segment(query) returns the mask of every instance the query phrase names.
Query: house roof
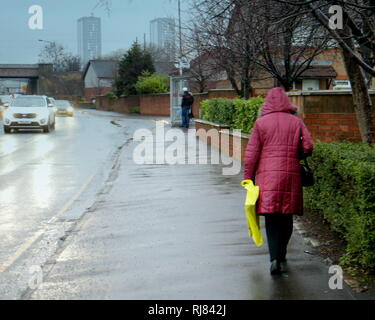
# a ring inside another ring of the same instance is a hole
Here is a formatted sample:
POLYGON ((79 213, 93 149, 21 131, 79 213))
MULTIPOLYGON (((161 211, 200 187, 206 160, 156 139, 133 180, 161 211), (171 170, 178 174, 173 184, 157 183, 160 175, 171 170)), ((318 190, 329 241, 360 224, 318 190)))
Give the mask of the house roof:
POLYGON ((91 65, 92 69, 93 68, 95 73, 98 78, 107 79, 113 79, 116 77, 118 68, 118 63, 117 61, 109 60, 90 60, 87 64, 84 71, 83 76, 84 79, 91 65))
POLYGON ((312 65, 306 70, 301 74, 300 78, 307 79, 318 79, 316 78, 329 79, 336 78, 337 74, 335 70, 332 66, 326 65, 312 65))

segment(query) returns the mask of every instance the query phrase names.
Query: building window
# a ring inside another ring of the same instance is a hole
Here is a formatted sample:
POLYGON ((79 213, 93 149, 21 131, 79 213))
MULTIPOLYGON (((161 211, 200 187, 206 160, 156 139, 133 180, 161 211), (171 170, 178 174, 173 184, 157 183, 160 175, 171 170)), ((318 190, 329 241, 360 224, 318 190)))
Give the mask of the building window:
POLYGON ((320 89, 320 82, 319 80, 311 79, 304 79, 302 82, 303 91, 316 91, 320 89))

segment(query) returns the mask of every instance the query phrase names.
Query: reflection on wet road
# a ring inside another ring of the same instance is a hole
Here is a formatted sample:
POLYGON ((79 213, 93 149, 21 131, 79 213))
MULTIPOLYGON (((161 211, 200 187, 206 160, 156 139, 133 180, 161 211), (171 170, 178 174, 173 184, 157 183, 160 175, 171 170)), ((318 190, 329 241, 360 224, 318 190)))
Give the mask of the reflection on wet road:
POLYGON ((1 241, 0 252, 0 265, 12 256, 16 250, 46 224, 49 220, 55 216, 78 191, 87 179, 98 171, 100 167, 104 165, 115 146, 123 137, 123 129, 112 125, 108 117, 95 116, 82 112, 78 112, 74 118, 57 118, 56 131, 49 134, 45 134, 38 131, 30 132, 25 131, 8 135, 3 134, 0 128, 0 237, 1 241))

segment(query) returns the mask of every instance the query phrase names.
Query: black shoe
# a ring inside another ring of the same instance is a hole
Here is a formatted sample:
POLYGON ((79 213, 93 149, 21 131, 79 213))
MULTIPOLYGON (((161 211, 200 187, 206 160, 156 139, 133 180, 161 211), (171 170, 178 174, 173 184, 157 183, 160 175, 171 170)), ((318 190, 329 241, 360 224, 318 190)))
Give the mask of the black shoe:
POLYGON ((270 271, 271 275, 281 275, 281 266, 279 261, 277 260, 273 260, 271 264, 271 266, 270 271))
POLYGON ((288 272, 287 261, 285 260, 283 261, 281 261, 280 264, 281 273, 286 273, 288 272))

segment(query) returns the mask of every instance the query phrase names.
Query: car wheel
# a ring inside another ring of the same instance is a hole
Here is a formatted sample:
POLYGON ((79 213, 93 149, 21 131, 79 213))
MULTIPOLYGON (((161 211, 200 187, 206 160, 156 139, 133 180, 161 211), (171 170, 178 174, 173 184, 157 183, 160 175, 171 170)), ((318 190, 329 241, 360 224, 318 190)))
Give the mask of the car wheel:
POLYGON ((43 127, 43 131, 44 133, 48 133, 51 132, 51 128, 49 124, 48 125, 43 127))
POLYGON ((11 128, 6 126, 4 126, 4 133, 7 134, 11 133, 11 128))

